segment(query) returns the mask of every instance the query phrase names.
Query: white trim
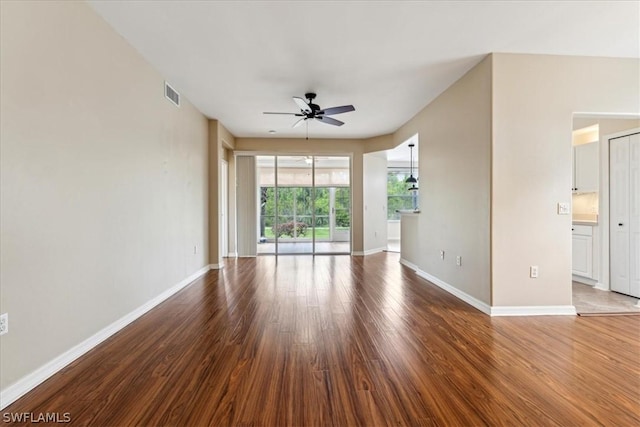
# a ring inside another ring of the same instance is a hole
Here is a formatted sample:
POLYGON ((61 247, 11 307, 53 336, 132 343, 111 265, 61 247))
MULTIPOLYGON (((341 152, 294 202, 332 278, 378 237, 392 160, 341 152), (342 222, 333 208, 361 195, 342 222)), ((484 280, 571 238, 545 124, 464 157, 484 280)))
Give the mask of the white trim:
POLYGON ((197 279, 209 270, 209 266, 202 268, 180 282, 109 325, 90 337, 55 358, 29 374, 23 377, 0 392, 0 410, 5 408, 71 363, 158 305, 197 279))
POLYGON ((567 305, 565 306, 492 306, 490 314, 492 316, 527 316, 554 315, 577 315, 575 307, 571 305, 567 305))
MULTIPOLYGON (((605 135, 604 139, 614 139, 640 133, 640 128, 632 128, 630 129, 624 130, 605 135)), ((635 116, 637 117, 632 118, 632 120, 640 119, 640 116, 635 116)))
POLYGON ((401 258, 400 263, 415 270, 416 274, 474 307, 482 312, 491 316, 524 316, 547 315, 577 315, 576 310, 574 306, 507 306, 499 307, 491 306, 439 279, 421 270, 412 263, 401 258))
POLYGON ((236 257, 241 258, 256 258, 257 256, 257 254, 253 255, 239 255, 236 257))
POLYGON ((603 291, 610 291, 608 285, 598 282, 594 285, 594 288, 603 291))
POLYGON ((224 264, 222 263, 218 263, 220 264, 210 264, 208 267, 208 269, 213 270, 218 270, 224 268, 224 264))
POLYGON ((582 276, 580 276, 573 274, 572 277, 572 281, 573 281, 590 286, 595 287, 597 283, 597 281, 593 279, 582 276))
POLYGON ((354 256, 365 256, 365 253, 361 251, 352 251, 351 255, 354 256))
POLYGON ((418 271, 419 269, 416 265, 402 258, 400 258, 399 262, 403 265, 404 265, 414 270, 414 271, 418 271))
POLYGON ((449 284, 417 268, 416 274, 439 287, 486 314, 491 314, 491 307, 487 304, 449 284))
POLYGON ((364 251, 363 253, 365 256, 374 254, 382 252, 386 250, 386 247, 380 247, 378 248, 372 249, 364 251))
POLYGON ((238 253, 236 252, 229 252, 227 255, 228 258, 236 258, 238 257, 238 253))
POLYGON ((466 293, 443 281, 438 278, 427 273, 418 268, 416 265, 406 260, 401 258, 400 263, 414 270, 418 276, 434 284, 444 290, 453 295, 477 309, 486 314, 490 314, 491 308, 489 305, 466 293))

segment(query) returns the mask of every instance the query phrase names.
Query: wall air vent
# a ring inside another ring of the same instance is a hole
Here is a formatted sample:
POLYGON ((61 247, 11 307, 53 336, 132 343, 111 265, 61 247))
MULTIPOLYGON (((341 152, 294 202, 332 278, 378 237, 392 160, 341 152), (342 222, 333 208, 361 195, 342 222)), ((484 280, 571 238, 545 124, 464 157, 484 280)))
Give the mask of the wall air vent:
POLYGON ((165 81, 165 97, 178 107, 180 106, 180 94, 165 81))

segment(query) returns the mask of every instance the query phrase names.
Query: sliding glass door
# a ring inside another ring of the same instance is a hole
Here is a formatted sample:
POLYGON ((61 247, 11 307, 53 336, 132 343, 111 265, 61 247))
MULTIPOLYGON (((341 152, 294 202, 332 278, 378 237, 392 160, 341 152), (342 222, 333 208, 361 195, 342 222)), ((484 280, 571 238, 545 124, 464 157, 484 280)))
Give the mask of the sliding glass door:
POLYGON ((315 253, 350 253, 351 223, 350 161, 349 157, 317 157, 315 161, 314 176, 315 187, 316 191, 315 208, 316 227, 314 228, 315 234, 315 253))
POLYGON ((259 237, 257 254, 327 254, 350 253, 351 227, 350 158, 329 156, 257 156, 259 204, 259 237))

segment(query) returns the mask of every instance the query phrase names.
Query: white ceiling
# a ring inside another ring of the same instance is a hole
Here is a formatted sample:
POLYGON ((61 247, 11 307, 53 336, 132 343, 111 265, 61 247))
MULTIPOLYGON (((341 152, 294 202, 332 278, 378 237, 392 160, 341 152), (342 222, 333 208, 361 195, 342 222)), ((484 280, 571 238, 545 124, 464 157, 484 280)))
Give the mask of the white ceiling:
POLYGON ((490 52, 503 52, 640 58, 640 1, 632 1, 312 1, 91 1, 91 5, 180 92, 208 117, 220 120, 234 135, 242 137, 303 137, 306 126, 291 129, 295 117, 263 115, 263 111, 298 112, 291 98, 312 90, 318 94, 316 102, 323 108, 353 103, 356 111, 333 117, 347 122, 340 128, 312 121, 308 130, 311 137, 338 138, 360 138, 392 133, 490 52), (274 136, 267 133, 270 129, 278 131, 274 136))
POLYGON ((399 165, 402 164, 409 164, 411 161, 411 156, 413 155, 414 166, 418 164, 419 154, 419 135, 417 134, 411 137, 394 148, 390 150, 386 150, 387 161, 391 164, 399 165), (410 149, 409 144, 414 144, 413 150, 410 149))

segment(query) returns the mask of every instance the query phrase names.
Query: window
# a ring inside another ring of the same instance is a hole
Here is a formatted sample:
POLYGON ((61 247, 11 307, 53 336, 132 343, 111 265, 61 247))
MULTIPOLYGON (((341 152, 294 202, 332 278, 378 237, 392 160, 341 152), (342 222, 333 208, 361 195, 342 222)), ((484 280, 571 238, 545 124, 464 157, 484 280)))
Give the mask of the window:
POLYGON ((409 210, 417 208, 417 191, 408 191, 409 185, 405 181, 410 174, 409 168, 388 168, 387 186, 388 202, 387 216, 388 220, 399 220, 401 215, 395 210, 409 210))

